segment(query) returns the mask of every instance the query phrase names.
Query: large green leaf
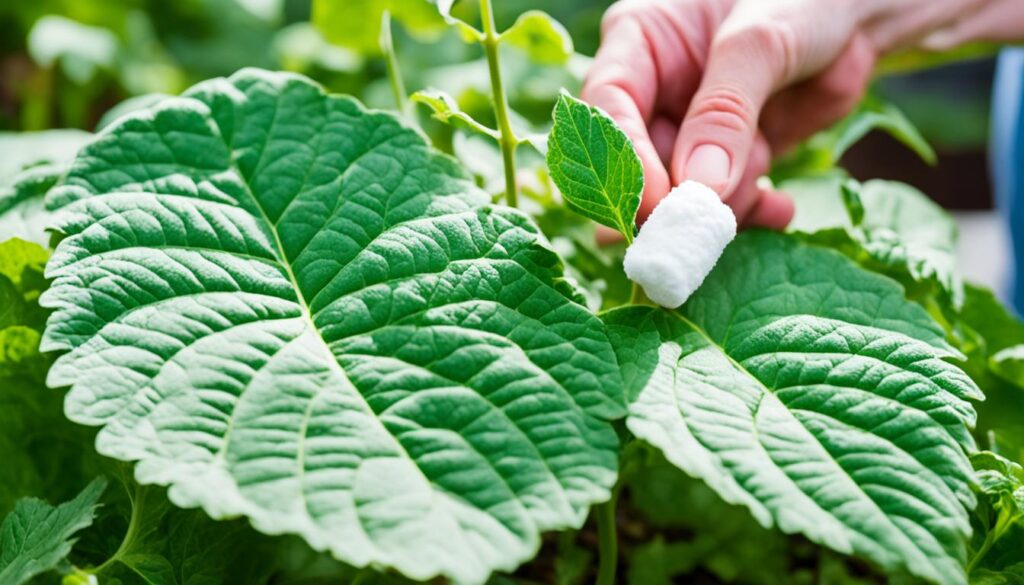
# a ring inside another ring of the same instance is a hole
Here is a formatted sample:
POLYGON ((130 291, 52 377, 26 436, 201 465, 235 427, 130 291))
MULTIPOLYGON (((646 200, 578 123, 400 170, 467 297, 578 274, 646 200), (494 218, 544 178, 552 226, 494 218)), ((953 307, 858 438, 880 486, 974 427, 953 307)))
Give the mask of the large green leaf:
POLYGON ((991 290, 972 284, 966 286, 966 301, 958 314, 964 325, 968 326, 981 337, 988 355, 993 355, 1008 348, 1024 343, 1024 322, 1013 315, 999 300, 991 290))
POLYGON ((511 569, 535 553, 541 531, 581 525, 591 503, 606 499, 616 476, 616 436, 606 419, 622 414, 621 379, 602 323, 571 298, 557 259, 522 213, 488 204, 489 199, 452 160, 431 150, 420 135, 389 114, 368 111, 351 98, 325 95, 321 88, 298 76, 249 70, 198 85, 185 95, 121 120, 81 153, 63 185, 51 194, 55 204, 66 204, 59 227, 66 235, 47 267, 54 282, 42 302, 55 310, 44 336, 45 349, 68 350, 50 370, 50 384, 71 386, 65 410, 74 421, 103 427, 96 442, 101 454, 139 462, 135 473, 142 483, 169 484, 172 502, 202 507, 214 517, 245 515, 264 533, 299 533, 313 545, 355 565, 383 563, 420 579, 442 574, 463 582, 482 582, 493 569, 511 569))
MULTIPOLYGON (((975 433, 980 437, 995 431, 1000 438, 1024 437, 1024 421, 1019 414, 1024 411, 1024 371, 1021 367, 1020 351, 1017 347, 1024 344, 1024 324, 1007 310, 991 290, 969 284, 965 288, 965 301, 960 311, 950 318, 951 326, 969 360, 966 369, 986 395, 986 401, 979 406, 979 427, 975 433)), ((1019 443, 1024 448, 1024 440, 1019 443)))
POLYGON ((873 131, 885 132, 915 152, 922 160, 931 165, 936 165, 938 155, 917 129, 895 105, 869 94, 861 102, 854 111, 837 124, 810 137, 785 156, 774 162, 770 175, 773 180, 782 181, 830 174, 835 171, 844 154, 856 143, 873 131))
POLYGON ((838 176, 800 179, 783 183, 780 187, 792 196, 796 204, 796 216, 789 227, 791 231, 810 235, 814 241, 844 249, 853 257, 862 256, 866 267, 894 277, 906 286, 922 288, 937 286, 958 306, 963 302, 963 283, 956 266, 957 225, 950 215, 921 192, 908 185, 893 181, 871 180, 862 185, 838 176), (859 212, 859 217, 851 218, 851 201, 859 212))
POLYGON ((107 481, 97 478, 74 499, 56 507, 37 499, 27 498, 20 501, 0 526, 0 583, 7 585, 20 585, 27 582, 36 575, 53 569, 70 553, 74 534, 92 523, 97 503, 107 481))
POLYGON ((50 238, 45 231, 49 217, 44 205, 44 196, 66 170, 70 161, 81 146, 93 136, 89 133, 76 130, 50 130, 42 132, 14 133, 0 133, 0 242, 16 236, 45 246, 50 238))
POLYGON ((71 129, 58 129, 36 132, 0 132, 0 184, 11 184, 15 176, 26 169, 43 163, 52 164, 63 164, 73 158, 79 149, 92 135, 87 132, 71 129))
POLYGON ((938 583, 964 583, 965 540, 970 531, 967 510, 975 504, 966 452, 974 446, 969 430, 976 416, 967 399, 981 397, 977 387, 959 368, 943 360, 956 355, 923 309, 905 300, 902 289, 892 280, 866 272, 834 251, 809 246, 784 235, 754 232, 742 235, 728 250, 695 296, 677 312, 635 307, 609 313, 606 319, 618 349, 632 401, 626 424, 635 435, 660 448, 674 465, 701 479, 727 501, 745 505, 765 525, 799 533, 841 552, 865 556, 891 572, 908 572, 938 583))
POLYGON ((548 143, 547 162, 552 178, 570 207, 586 217, 617 230, 631 242, 635 231, 635 220, 643 189, 643 168, 630 140, 606 113, 563 92, 556 104, 553 115, 554 125, 548 143))

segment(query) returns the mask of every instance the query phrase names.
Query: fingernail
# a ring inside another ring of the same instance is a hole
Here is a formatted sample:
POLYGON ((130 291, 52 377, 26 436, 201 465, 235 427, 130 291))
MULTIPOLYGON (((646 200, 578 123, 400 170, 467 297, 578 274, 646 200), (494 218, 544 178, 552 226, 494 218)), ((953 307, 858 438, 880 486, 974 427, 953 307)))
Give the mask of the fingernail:
POLYGON ((941 29, 930 34, 923 39, 920 43, 921 48, 931 51, 943 51, 952 49, 957 44, 956 31, 950 27, 946 29, 941 29))
POLYGON ((692 152, 686 166, 685 179, 701 182, 721 194, 728 182, 731 164, 730 155, 722 148, 716 145, 706 144, 698 147, 692 152))

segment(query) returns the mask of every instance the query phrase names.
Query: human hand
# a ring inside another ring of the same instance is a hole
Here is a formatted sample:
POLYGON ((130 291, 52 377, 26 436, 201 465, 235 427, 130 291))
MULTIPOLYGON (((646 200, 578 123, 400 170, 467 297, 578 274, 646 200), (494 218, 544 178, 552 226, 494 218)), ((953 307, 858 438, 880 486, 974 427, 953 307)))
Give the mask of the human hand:
POLYGON ((1012 42, 1024 39, 1024 3, 1020 0, 989 0, 947 26, 942 28, 926 37, 922 43, 923 48, 934 51, 947 51, 965 43, 978 41, 1001 42, 1012 42))
POLYGON ((917 44, 930 33, 954 21, 958 15, 986 4, 981 0, 621 0, 608 11, 603 22, 603 42, 583 88, 582 98, 606 110, 632 139, 645 168, 645 188, 639 216, 642 222, 673 185, 691 178, 711 186, 730 205, 741 224, 783 228, 792 217, 793 205, 785 195, 758 187, 758 179, 768 171, 772 157, 845 116, 860 100, 879 54, 917 44))

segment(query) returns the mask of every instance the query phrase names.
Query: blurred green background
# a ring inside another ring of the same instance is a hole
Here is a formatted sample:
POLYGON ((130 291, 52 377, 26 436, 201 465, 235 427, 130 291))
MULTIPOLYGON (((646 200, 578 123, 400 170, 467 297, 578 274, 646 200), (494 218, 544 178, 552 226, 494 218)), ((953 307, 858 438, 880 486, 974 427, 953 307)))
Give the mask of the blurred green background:
MULTIPOLYGON (((382 59, 327 44, 309 23, 311 0, 6 0, 0 4, 0 130, 36 130, 67 127, 94 130, 113 106, 132 96, 177 93, 199 80, 231 73, 244 66, 291 70, 312 76, 332 90, 352 94, 375 106, 391 107, 382 59)), ((914 184, 950 209, 988 209, 991 205, 985 161, 993 61, 982 59, 916 74, 881 77, 874 91, 899 106, 940 152, 940 164, 933 169, 887 137, 876 134, 851 151, 844 161, 855 176, 900 179, 914 184)), ((487 119, 486 84, 479 48, 461 43, 453 33, 410 36, 401 26, 396 26, 396 43, 409 92, 431 85, 449 91, 475 114, 487 119)), ((588 62, 575 58, 568 74, 560 67, 540 68, 511 53, 505 59, 515 109, 537 124, 547 120, 553 88, 577 84, 588 62)), ((502 0, 494 3, 499 28, 508 27, 521 12, 535 7, 546 10, 567 27, 581 56, 593 55, 598 45, 600 17, 612 0, 502 0)), ((474 3, 457 3, 456 10, 472 11, 474 3)))
MULTIPOLYGON (((125 98, 153 93, 175 94, 202 79, 229 74, 246 65, 307 73, 334 91, 355 94, 372 104, 388 97, 382 82, 385 74, 384 61, 325 43, 309 23, 310 0, 6 0, 0 4, 0 130, 37 130, 56 127, 94 128, 105 112, 125 98)), ((448 86, 475 81, 475 69, 450 66, 479 59, 478 48, 463 44, 453 35, 429 35, 412 38, 397 26, 396 41, 410 92, 435 79, 446 78, 448 86), (430 51, 416 49, 429 44, 430 51)), ((509 26, 520 13, 530 8, 545 8, 572 32, 578 52, 591 55, 597 49, 599 21, 610 0, 569 0, 553 3, 534 0, 506 0, 495 4, 499 28, 509 26)))

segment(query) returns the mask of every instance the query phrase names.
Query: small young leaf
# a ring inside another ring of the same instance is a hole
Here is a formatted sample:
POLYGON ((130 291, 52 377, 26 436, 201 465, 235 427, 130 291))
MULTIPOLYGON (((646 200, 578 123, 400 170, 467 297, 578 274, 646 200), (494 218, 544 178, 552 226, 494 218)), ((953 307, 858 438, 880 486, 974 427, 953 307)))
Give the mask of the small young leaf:
POLYGON ((30 287, 39 282, 25 282, 31 279, 31 272, 41 274, 50 255, 48 251, 36 243, 29 242, 15 237, 0 243, 0 274, 4 275, 17 287, 22 288, 25 293, 24 287, 30 287))
POLYGON ((993 356, 1002 351, 1015 346, 1024 344, 1024 323, 1008 311, 991 290, 974 285, 968 284, 965 288, 965 302, 959 314, 961 320, 981 337, 989 356, 993 356))
POLYGON ((549 65, 564 65, 574 53, 573 42, 568 32, 560 23, 547 13, 539 10, 531 10, 522 14, 513 25, 500 36, 502 40, 526 52, 530 59, 537 63, 549 65))
POLYGON ((955 308, 963 302, 963 283, 956 267, 956 247, 958 239, 958 229, 952 217, 924 194, 910 186, 897 182, 876 180, 865 183, 859 194, 866 212, 861 226, 865 231, 865 251, 885 265, 906 267, 912 279, 918 282, 934 280, 949 294, 955 308))
POLYGON ((478 42, 483 39, 483 35, 481 31, 463 20, 452 15, 452 11, 455 0, 428 0, 433 3, 445 22, 454 27, 460 34, 463 41, 467 42, 478 42))
POLYGON ((106 486, 106 480, 99 478, 91 483, 73 500, 54 507, 38 499, 28 498, 19 501, 0 527, 0 583, 7 585, 20 585, 27 582, 35 576, 55 568, 68 554, 73 546, 75 533, 91 525, 99 498, 106 486))
POLYGON ((941 328, 917 305, 906 300, 898 283, 865 271, 837 253, 773 233, 748 232, 737 238, 699 291, 678 312, 636 307, 605 314, 619 357, 631 402, 626 426, 638 437, 661 449, 671 462, 707 484, 728 502, 746 505, 762 524, 805 536, 838 552, 866 557, 892 573, 909 572, 926 580, 949 585, 964 584, 965 543, 970 531, 968 511, 975 503, 968 452, 975 447, 970 431, 976 416, 969 400, 982 397, 973 380, 946 359, 959 356, 946 342, 941 328))
POLYGON ((48 361, 39 354, 40 333, 45 323, 46 313, 37 305, 40 292, 48 285, 42 276, 45 264, 49 257, 48 251, 36 244, 13 238, 0 244, 0 386, 13 383, 3 378, 17 374, 39 374, 45 371, 48 361))
POLYGON ((1010 514, 1024 519, 1024 467, 993 452, 986 451, 974 454, 971 458, 972 464, 977 473, 979 488, 983 494, 1003 500, 1010 514))
POLYGON ((458 121, 467 128, 496 140, 500 139, 500 135, 497 130, 490 128, 474 119, 460 108, 456 100, 444 91, 428 88, 414 93, 411 97, 412 102, 424 104, 432 110, 434 118, 446 123, 452 123, 452 119, 458 121))
POLYGON ((575 211, 606 226, 616 229, 631 242, 635 232, 635 220, 643 189, 643 168, 631 142, 606 113, 563 92, 554 109, 554 126, 548 142, 547 164, 552 178, 570 207, 575 211))
POLYGON ((70 387, 65 412, 77 422, 100 427, 96 450, 118 459, 135 462, 139 482, 169 485, 172 500, 183 506, 202 507, 214 518, 247 516, 261 532, 297 534, 349 564, 391 566, 419 580, 444 575, 458 582, 481 583, 496 569, 509 570, 535 555, 542 531, 581 526, 592 503, 607 500, 617 472, 617 436, 608 420, 624 413, 621 380, 603 324, 576 300, 557 259, 526 215, 494 205, 453 160, 428 147, 423 136, 390 114, 368 110, 351 97, 331 95, 304 77, 245 69, 230 78, 206 81, 178 97, 119 121, 85 149, 52 200, 65 203, 58 228, 65 234, 47 268, 54 281, 40 302, 55 309, 44 334, 44 348, 68 351, 50 368, 50 384, 70 387))

